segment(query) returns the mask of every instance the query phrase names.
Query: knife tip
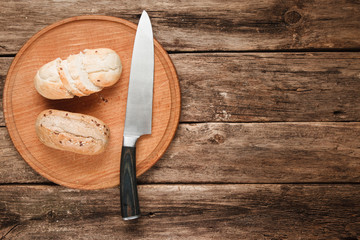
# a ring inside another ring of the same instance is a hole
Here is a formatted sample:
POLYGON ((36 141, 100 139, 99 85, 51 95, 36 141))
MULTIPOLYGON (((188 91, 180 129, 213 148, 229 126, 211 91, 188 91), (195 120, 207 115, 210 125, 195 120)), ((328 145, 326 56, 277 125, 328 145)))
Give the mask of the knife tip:
POLYGON ((139 23, 143 21, 148 22, 151 26, 150 19, 150 18, 148 14, 144 9, 140 18, 139 23))

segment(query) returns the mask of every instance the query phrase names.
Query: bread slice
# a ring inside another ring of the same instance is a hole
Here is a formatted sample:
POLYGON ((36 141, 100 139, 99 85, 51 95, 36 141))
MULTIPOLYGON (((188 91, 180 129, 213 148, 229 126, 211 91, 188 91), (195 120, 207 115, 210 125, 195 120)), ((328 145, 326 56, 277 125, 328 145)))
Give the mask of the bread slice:
POLYGON ((97 49, 85 49, 84 52, 83 65, 85 70, 88 74, 88 77, 93 84, 99 87, 108 87, 114 85, 119 79, 121 75, 122 70, 122 66, 120 58, 116 52, 111 49, 105 48, 99 48, 97 49))
POLYGON ((101 91, 104 88, 94 85, 89 79, 88 74, 85 70, 83 65, 83 61, 84 55, 81 51, 80 53, 75 55, 71 55, 67 58, 68 68, 68 69, 71 74, 72 78, 73 78, 75 87, 83 93, 87 95, 89 95, 93 93, 101 91))
MULTIPOLYGON (((68 60, 67 59, 62 61, 61 62, 61 63, 58 69, 58 70, 60 77, 61 80, 65 88, 70 92, 75 95, 80 97, 89 95, 79 90, 76 85, 75 79, 77 75, 77 71, 73 72, 75 71, 70 72, 68 60)), ((70 55, 68 59, 72 56, 70 55)))
POLYGON ((62 59, 58 58, 42 66, 37 72, 34 78, 34 83, 35 87, 39 94, 46 98, 51 99, 65 99, 72 98, 75 96, 67 90, 63 85, 58 72, 58 68, 60 65, 62 59))
POLYGON ((90 155, 98 154, 104 151, 108 143, 110 134, 109 128, 107 126, 104 122, 94 117, 87 115, 51 109, 49 109, 40 113, 37 118, 35 128, 40 141, 47 146, 53 148, 65 151, 69 151, 81 154, 90 155))

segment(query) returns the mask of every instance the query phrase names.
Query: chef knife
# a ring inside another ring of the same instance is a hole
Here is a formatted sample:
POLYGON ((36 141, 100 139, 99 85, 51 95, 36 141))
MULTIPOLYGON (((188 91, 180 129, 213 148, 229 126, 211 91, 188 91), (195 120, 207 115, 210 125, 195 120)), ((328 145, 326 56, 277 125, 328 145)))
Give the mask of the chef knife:
POLYGON ((131 66, 126 110, 125 123, 120 169, 120 186, 121 208, 122 218, 125 220, 137 219, 140 215, 140 209, 138 197, 136 178, 136 143, 139 137, 147 134, 151 134, 152 112, 153 92, 154 66, 154 48, 152 28, 149 16, 144 10, 138 24, 134 45, 131 66))

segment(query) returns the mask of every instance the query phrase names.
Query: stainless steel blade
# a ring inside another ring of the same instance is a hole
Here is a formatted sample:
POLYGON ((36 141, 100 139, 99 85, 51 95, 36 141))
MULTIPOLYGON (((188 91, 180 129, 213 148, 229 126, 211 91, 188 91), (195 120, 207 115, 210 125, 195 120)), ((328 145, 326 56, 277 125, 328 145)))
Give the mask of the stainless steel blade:
POLYGON ((147 134, 151 134, 152 113, 153 93, 154 65, 154 51, 153 34, 150 19, 146 11, 143 11, 138 26, 135 39, 132 58, 127 102, 125 123, 124 136, 124 142, 126 143, 129 138, 135 141, 139 136, 147 134))

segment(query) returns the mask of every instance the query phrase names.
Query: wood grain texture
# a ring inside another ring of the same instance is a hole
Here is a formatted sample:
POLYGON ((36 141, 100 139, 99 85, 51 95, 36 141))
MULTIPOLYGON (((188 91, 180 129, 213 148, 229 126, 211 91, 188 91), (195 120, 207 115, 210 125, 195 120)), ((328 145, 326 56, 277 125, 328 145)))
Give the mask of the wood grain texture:
POLYGON ((4 126, 5 125, 5 121, 3 111, 3 91, 5 83, 6 76, 11 63, 13 59, 14 58, 6 57, 0 57, 0 126, 4 126))
POLYGON ((152 20, 155 38, 170 52, 180 79, 182 98, 181 124, 174 140, 165 154, 148 172, 140 177, 139 195, 143 216, 135 222, 121 221, 119 191, 115 188, 91 191, 74 190, 53 185, 33 171, 17 153, 7 133, 2 111, 0 111, 0 239, 255 239, 331 239, 354 240, 360 237, 360 154, 359 150, 360 120, 359 107, 360 85, 360 2, 355 0, 266 0, 244 1, 232 0, 172 1, 168 0, 150 1, 81 0, 75 2, 70 0, 52 1, 35 0, 31 1, 10 0, 0 3, 0 95, 2 94, 6 73, 12 58, 32 35, 50 24, 69 17, 87 14, 114 16, 137 23, 142 10, 146 9, 152 20))
POLYGON ((33 182, 48 182, 48 181, 35 172, 23 159, 17 151, 12 142, 5 127, 0 127, 0 175, 0 179, 1 183, 24 182, 32 183, 33 182))
MULTIPOLYGON (((359 142, 354 140, 360 138, 360 123, 246 123, 242 124, 230 123, 204 123, 202 124, 181 124, 173 141, 163 157, 147 172, 138 178, 139 184, 154 183, 280 183, 345 182, 360 182, 360 147, 359 142)), ((16 152, 4 128, 0 128, 1 143, 0 148, 0 183, 6 183, 17 182, 18 183, 47 182, 32 171, 16 152)))
MULTIPOLYGON (((311 53, 219 53, 187 54, 169 54, 174 63, 179 77, 182 97, 181 122, 253 122, 276 121, 294 121, 298 122, 315 121, 360 121, 360 104, 358 100, 360 93, 360 53, 341 52, 331 53, 311 53)), ((5 80, 6 74, 13 58, 0 58, 0 85, 5 80)), ((4 126, 4 119, 0 111, 0 125, 4 126)))
POLYGON ((222 182, 233 183, 277 183, 296 182, 300 183, 309 182, 360 182, 360 143, 354 139, 360 138, 360 123, 251 123, 239 124, 231 123, 227 124, 205 123, 203 124, 181 124, 176 136, 165 155, 150 171, 139 179, 144 182, 158 182, 160 178, 162 182, 173 182, 218 183, 222 182))
POLYGON ((294 0, 288 1, 275 0, 265 1, 261 0, 251 1, 245 1, 229 0, 224 2, 215 0, 197 1, 176 1, 164 0, 153 2, 146 2, 138 0, 129 2, 109 0, 99 1, 90 3, 85 0, 75 2, 70 0, 45 2, 40 0, 26 1, 11 0, 2 2, 0 20, 3 23, 0 28, 0 54, 14 54, 35 33, 46 26, 62 19, 75 16, 92 14, 113 16, 123 18, 136 23, 139 16, 144 9, 148 11, 153 23, 155 36, 168 51, 231 51, 254 50, 303 49, 332 49, 345 48, 352 49, 360 47, 360 5, 358 1, 337 0, 303 1, 294 0))
MULTIPOLYGON (((40 174, 52 181, 67 187, 86 189, 95 189, 111 187, 119 185, 120 157, 124 126, 131 60, 136 30, 136 25, 119 18, 99 16, 85 16, 72 18, 53 24, 32 37, 17 54, 8 72, 5 83, 3 101, 6 126, 16 148, 27 163, 40 174), (33 79, 37 71, 40 67, 58 57, 64 59, 85 49, 95 49, 102 47, 110 48, 118 53, 122 63, 122 74, 116 85, 86 97, 54 101, 44 98, 35 90, 33 79), (90 156, 61 151, 47 147, 39 141, 34 127, 37 115, 47 109, 55 109, 90 115, 102 120, 109 127, 111 136, 106 149, 103 153, 90 156), (91 36, 86 34, 91 27, 91 36)), ((176 72, 169 56, 158 42, 154 40, 154 84, 152 126, 151 135, 142 136, 137 142, 137 175, 140 175, 149 169, 163 154, 172 140, 178 125, 180 113, 180 90, 176 72)))
POLYGON ((122 222, 119 207, 119 190, 115 188, 105 190, 89 191, 82 191, 53 186, 0 186, 0 236, 3 240, 12 239, 255 239, 355 239, 360 233, 360 196, 353 192, 359 192, 359 185, 275 185, 271 184, 263 185, 180 185, 143 185, 139 187, 139 196, 142 207, 142 217, 132 222, 122 222))
POLYGON ((171 56, 178 71, 182 92, 182 113, 181 122, 213 121, 244 122, 285 121, 312 121, 360 121, 360 104, 358 100, 360 93, 360 53, 247 53, 221 54, 179 54, 171 56))

